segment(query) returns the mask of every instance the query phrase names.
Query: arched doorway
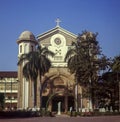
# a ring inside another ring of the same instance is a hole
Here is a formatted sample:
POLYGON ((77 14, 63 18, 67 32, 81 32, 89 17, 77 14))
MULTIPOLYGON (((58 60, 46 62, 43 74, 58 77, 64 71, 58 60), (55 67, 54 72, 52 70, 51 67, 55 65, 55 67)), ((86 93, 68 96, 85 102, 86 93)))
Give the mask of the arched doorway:
POLYGON ((46 110, 50 110, 54 112, 57 112, 58 110, 58 103, 61 102, 61 112, 66 112, 70 110, 70 108, 71 106, 74 110, 75 102, 76 101, 74 96, 72 94, 68 93, 60 92, 56 92, 58 93, 54 93, 50 95, 47 102, 46 103, 46 110), (49 109, 50 108, 52 109, 49 109))
POLYGON ((63 96, 55 96, 52 100, 52 111, 55 112, 58 110, 58 103, 61 102, 61 112, 64 112, 65 110, 65 104, 64 100, 65 102, 65 97, 63 96))
POLYGON ((49 74, 49 76, 46 76, 46 77, 43 82, 43 86, 42 99, 43 108, 44 107, 51 111, 56 112, 57 112, 58 108, 58 103, 61 102, 61 112, 66 112, 70 110, 70 107, 74 108, 75 104, 74 91, 74 81, 70 74, 64 73, 63 71, 61 72, 60 72, 56 74, 56 72, 52 73, 54 74, 49 74), (48 107, 45 107, 46 106, 48 107))

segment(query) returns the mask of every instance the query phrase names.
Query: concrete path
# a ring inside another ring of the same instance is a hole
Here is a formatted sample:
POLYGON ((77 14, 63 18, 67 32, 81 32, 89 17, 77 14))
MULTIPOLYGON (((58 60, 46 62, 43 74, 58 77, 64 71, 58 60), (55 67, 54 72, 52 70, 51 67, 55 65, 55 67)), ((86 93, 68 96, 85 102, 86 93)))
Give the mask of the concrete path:
POLYGON ((120 122, 120 116, 109 116, 95 117, 62 117, 64 116, 60 117, 61 116, 57 117, 41 117, 27 118, 23 118, 9 119, 0 119, 0 122, 120 122))

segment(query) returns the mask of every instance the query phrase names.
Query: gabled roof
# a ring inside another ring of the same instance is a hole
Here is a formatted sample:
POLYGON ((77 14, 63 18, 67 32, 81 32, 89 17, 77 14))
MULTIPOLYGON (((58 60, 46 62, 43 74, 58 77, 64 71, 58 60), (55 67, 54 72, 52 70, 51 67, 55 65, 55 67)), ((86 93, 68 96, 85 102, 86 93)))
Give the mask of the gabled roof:
POLYGON ((50 30, 48 30, 48 31, 38 35, 37 38, 39 39, 44 37, 54 32, 59 31, 60 31, 69 35, 73 37, 74 38, 78 37, 77 36, 77 35, 70 32, 64 29, 59 26, 56 26, 56 27, 50 30))
POLYGON ((0 78, 17 78, 17 71, 0 71, 0 78))

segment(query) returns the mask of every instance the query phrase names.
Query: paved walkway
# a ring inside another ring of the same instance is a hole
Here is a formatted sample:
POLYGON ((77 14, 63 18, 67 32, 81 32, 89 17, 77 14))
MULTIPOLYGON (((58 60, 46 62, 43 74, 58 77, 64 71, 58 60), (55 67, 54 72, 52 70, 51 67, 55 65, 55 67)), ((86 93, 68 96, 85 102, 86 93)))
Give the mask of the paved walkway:
POLYGON ((58 116, 60 117, 41 117, 27 118, 23 118, 9 119, 0 119, 0 122, 120 122, 120 116, 109 116, 95 117, 67 117, 63 116, 65 117, 61 116, 62 117, 58 116))

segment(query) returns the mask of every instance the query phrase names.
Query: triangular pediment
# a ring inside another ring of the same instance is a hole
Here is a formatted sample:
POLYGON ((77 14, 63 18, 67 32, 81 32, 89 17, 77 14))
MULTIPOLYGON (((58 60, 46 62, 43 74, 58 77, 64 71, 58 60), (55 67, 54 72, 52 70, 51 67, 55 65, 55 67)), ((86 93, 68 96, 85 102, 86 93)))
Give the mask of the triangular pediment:
POLYGON ((76 39, 77 35, 74 34, 69 31, 67 31, 67 30, 62 28, 59 26, 58 28, 58 26, 54 28, 43 33, 38 35, 37 37, 38 41, 40 41, 44 40, 44 39, 49 37, 53 35, 58 33, 62 33, 72 38, 76 39))

